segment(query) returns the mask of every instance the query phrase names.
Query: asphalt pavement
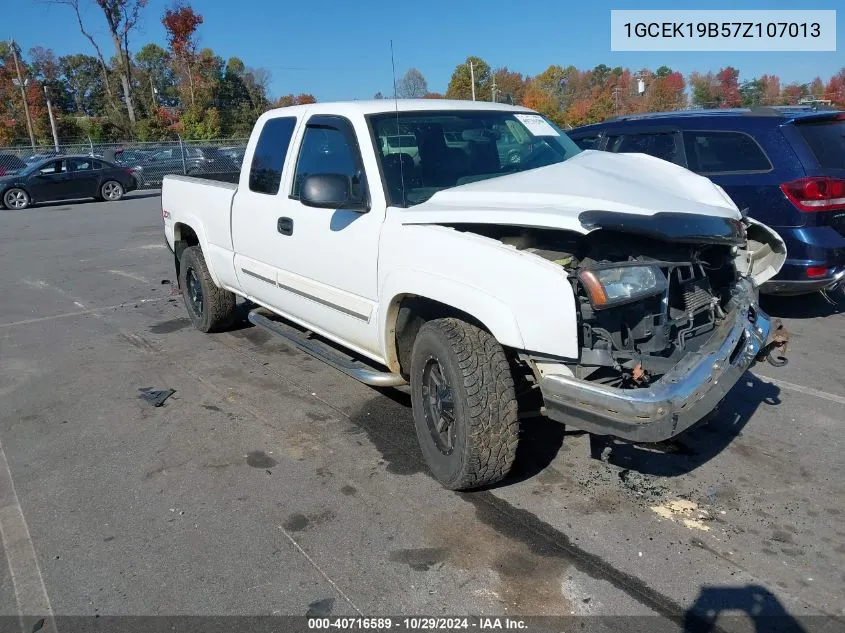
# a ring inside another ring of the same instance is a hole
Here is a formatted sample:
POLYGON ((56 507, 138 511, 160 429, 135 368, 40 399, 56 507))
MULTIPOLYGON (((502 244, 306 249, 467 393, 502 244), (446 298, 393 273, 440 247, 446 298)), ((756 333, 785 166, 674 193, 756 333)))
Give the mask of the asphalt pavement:
POLYGON ((845 629, 845 537, 843 308, 818 296, 765 301, 764 307, 792 331, 788 367, 756 366, 706 425, 662 446, 609 445, 598 460, 590 455, 588 436, 543 418, 524 419, 517 466, 511 478, 490 490, 461 494, 445 491, 428 475, 416 443, 408 396, 404 390, 375 390, 345 376, 241 320, 230 332, 206 336, 189 326, 162 231, 159 196, 144 191, 116 203, 64 203, 0 213, 0 521, 5 561, 0 561, 0 617, 17 627, 17 616, 55 615, 58 630, 63 616, 194 615, 564 615, 620 616, 603 621, 610 630, 653 629, 657 621, 700 631, 715 617, 724 629, 762 630, 776 622, 809 631, 845 629), (140 397, 144 388, 176 390, 159 408, 140 397), (694 629, 684 617, 693 611, 704 617, 694 629))

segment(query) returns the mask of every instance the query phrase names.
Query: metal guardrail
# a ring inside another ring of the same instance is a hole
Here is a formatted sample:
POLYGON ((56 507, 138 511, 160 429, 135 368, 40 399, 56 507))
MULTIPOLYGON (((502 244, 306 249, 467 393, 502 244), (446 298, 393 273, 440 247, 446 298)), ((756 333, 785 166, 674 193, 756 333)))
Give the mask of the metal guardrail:
POLYGON ((248 139, 221 139, 206 141, 193 141, 181 140, 145 143, 132 141, 113 143, 95 143, 89 139, 79 142, 60 144, 57 151, 53 145, 35 146, 0 147, 0 177, 19 173, 54 158, 59 160, 62 156, 79 155, 98 157, 133 170, 141 188, 159 188, 165 175, 176 174, 218 178, 222 180, 236 181, 244 155, 248 139))

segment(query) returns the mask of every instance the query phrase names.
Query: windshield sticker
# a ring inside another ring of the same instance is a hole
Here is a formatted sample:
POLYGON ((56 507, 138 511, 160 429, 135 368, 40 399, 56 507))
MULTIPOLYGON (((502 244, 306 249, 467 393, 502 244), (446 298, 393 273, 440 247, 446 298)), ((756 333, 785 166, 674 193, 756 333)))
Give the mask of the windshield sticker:
POLYGON ((539 115, 533 114, 514 114, 514 117, 520 121, 534 136, 561 136, 544 118, 539 115))

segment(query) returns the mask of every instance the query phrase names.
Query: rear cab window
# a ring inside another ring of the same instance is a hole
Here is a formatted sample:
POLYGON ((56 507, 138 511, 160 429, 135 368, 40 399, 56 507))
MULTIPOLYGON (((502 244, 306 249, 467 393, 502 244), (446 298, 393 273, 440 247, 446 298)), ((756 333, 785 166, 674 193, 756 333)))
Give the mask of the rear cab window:
POLYGON ((717 174, 747 172, 767 172, 773 169, 771 162, 761 147, 749 134, 733 131, 684 131, 683 136, 689 170, 702 174, 717 174))
POLYGON ((828 169, 845 169, 845 120, 837 119, 826 119, 817 121, 797 122, 794 126, 806 143, 821 168, 828 169))
POLYGON ((279 190, 285 160, 296 123, 296 117, 280 117, 267 120, 260 133, 253 156, 249 176, 249 189, 254 192, 270 195, 276 195, 279 190))

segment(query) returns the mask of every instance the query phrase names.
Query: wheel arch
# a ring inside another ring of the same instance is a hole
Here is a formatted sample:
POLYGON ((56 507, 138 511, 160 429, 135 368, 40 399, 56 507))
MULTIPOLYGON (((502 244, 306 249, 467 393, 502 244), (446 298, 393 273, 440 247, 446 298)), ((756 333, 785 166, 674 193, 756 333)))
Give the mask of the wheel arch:
MULTIPOLYGON (((193 226, 185 222, 177 222, 174 223, 174 262, 176 273, 177 284, 181 287, 180 281, 181 261, 182 254, 186 248, 193 246, 199 246, 201 250, 205 251, 203 240, 193 226)), ((218 282, 213 270, 209 266, 209 273, 216 283, 218 282)))
POLYGON ((424 323, 434 319, 452 317, 471 323, 488 332, 504 347, 523 348, 523 338, 515 318, 508 306, 496 298, 481 292, 474 288, 452 281, 439 278, 431 281, 431 285, 419 284, 381 295, 391 298, 383 303, 385 307, 380 313, 382 344, 386 363, 391 371, 406 376, 415 337, 424 323))

